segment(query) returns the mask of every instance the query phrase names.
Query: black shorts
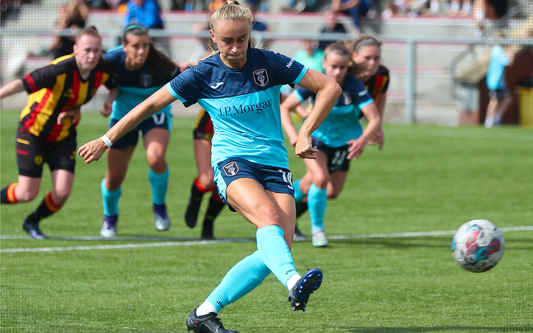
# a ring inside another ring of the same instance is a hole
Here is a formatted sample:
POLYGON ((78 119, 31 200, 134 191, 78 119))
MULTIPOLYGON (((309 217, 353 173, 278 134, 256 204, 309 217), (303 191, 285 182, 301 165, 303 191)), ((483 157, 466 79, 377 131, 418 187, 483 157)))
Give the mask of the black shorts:
POLYGON ((19 169, 19 175, 39 178, 42 176, 43 164, 47 163, 52 171, 59 169, 67 170, 73 173, 75 169, 76 151, 77 146, 76 137, 76 132, 68 136, 63 140, 50 143, 32 134, 20 124, 16 136, 17 165, 19 169))
POLYGON ((193 131, 193 139, 203 139, 209 141, 211 141, 214 134, 213 124, 209 115, 203 108, 197 118, 193 131))
POLYGON ((335 148, 329 147, 323 144, 317 146, 317 148, 324 153, 327 157, 328 165, 327 165, 329 173, 333 173, 337 171, 349 171, 350 161, 347 157, 349 145, 345 145, 341 147, 335 148))

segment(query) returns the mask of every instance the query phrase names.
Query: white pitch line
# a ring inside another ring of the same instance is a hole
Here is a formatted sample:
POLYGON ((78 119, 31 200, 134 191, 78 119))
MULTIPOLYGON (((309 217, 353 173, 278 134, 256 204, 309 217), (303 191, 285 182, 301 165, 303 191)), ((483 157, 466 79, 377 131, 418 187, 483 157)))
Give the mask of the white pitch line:
MULTIPOLYGON (((40 252, 76 251, 85 250, 101 250, 112 249, 135 248, 154 247, 177 246, 186 246, 203 245, 225 243, 248 242, 254 242, 256 239, 232 238, 226 238, 228 239, 210 240, 184 241, 179 241, 139 244, 127 244, 107 245, 85 246, 69 247, 37 248, 0 249, 0 253, 40 252)), ((415 232, 384 234, 354 235, 336 235, 328 236, 328 239, 334 240, 347 239, 365 239, 388 238, 402 238, 428 236, 453 235, 456 231, 452 231, 415 232)), ((533 231, 533 226, 521 226, 517 227, 500 228, 501 232, 514 231, 533 231)), ((98 237, 66 237, 55 239, 83 240, 121 240, 116 238, 111 239, 98 237)), ((2 239, 29 239, 32 237, 26 236, 1 236, 2 239)), ((129 240, 136 239, 146 240, 156 238, 144 237, 122 237, 129 240)), ((296 241, 308 240, 310 238, 301 238, 296 241)))

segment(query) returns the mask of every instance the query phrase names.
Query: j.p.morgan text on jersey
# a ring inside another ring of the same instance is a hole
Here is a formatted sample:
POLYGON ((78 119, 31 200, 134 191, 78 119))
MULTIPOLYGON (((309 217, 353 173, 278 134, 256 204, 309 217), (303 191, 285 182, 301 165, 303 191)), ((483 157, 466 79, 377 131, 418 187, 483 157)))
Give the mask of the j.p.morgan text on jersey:
POLYGON ((272 106, 272 99, 269 100, 255 104, 249 105, 227 106, 229 107, 219 108, 219 117, 234 116, 240 114, 252 112, 261 113, 264 109, 272 106))

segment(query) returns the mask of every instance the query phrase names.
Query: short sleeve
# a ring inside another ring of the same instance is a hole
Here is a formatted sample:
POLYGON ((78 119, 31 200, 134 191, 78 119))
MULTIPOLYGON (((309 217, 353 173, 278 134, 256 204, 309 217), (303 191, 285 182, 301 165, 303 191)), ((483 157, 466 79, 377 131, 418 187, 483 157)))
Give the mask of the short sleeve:
POLYGON ((50 88, 54 86, 56 82, 56 71, 57 65, 49 65, 38 69, 29 74, 25 75, 22 79, 24 86, 25 90, 30 94, 34 92, 38 91, 44 88, 50 88))
POLYGON ((298 84, 303 77, 307 71, 307 67, 296 61, 295 60, 281 54, 277 53, 276 55, 279 68, 280 78, 280 84, 290 84, 294 85, 298 84))
POLYGON ((196 81, 196 77, 193 68, 189 68, 179 75, 170 81, 166 86, 169 91, 175 98, 179 100, 187 107, 194 104, 198 101, 198 95, 195 93, 199 90, 196 81))

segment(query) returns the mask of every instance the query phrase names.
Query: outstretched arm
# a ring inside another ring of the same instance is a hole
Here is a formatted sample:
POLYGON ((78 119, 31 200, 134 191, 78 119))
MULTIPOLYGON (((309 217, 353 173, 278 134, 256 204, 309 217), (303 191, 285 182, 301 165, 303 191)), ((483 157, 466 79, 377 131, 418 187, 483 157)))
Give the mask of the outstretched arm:
POLYGON ((0 88, 0 99, 2 99, 9 96, 20 92, 25 91, 25 89, 23 83, 21 79, 17 79, 0 88))
POLYGON ((313 149, 311 135, 314 132, 327 116, 335 104, 342 91, 340 87, 336 82, 325 75, 316 71, 309 69, 302 79, 298 84, 309 91, 316 93, 315 103, 312 111, 307 119, 299 130, 298 140, 295 151, 297 156, 300 158, 317 159, 315 154, 318 150, 314 148, 313 149))
POLYGON ((109 140, 111 144, 129 132, 145 119, 156 113, 176 100, 171 94, 166 87, 163 87, 156 92, 143 102, 133 109, 105 134, 105 136, 87 143, 78 149, 78 153, 84 160, 87 164, 98 160, 109 146, 104 140, 109 140))

